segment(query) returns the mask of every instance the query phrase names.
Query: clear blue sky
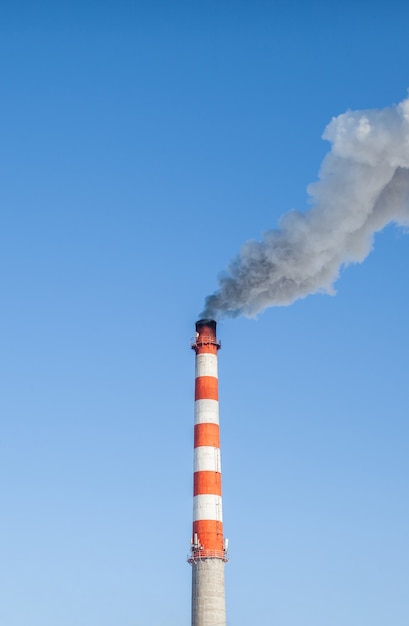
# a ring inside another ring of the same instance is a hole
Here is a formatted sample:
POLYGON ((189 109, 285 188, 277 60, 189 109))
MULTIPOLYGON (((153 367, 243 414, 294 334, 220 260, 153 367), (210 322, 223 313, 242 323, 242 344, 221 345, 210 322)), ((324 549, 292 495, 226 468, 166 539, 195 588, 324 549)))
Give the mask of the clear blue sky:
MULTIPOLYGON (((0 624, 6 626, 187 626, 190 622, 190 568, 185 561, 191 534, 194 355, 188 344, 205 296, 215 289, 217 276, 245 241, 275 226, 283 211, 308 208, 306 186, 315 179, 328 146, 320 137, 331 117, 350 109, 383 107, 404 99, 409 85, 409 7, 405 1, 144 1, 20 2, 0 1, 1 126, 0 159, 1 418, 0 443, 0 624)), ((238 319, 221 323, 220 382, 225 531, 230 541, 230 561, 226 570, 228 626, 407 626, 409 621, 408 376, 409 238, 392 225, 376 237, 374 251, 364 263, 346 269, 337 284, 337 296, 311 296, 288 307, 269 309, 256 320, 238 319)))

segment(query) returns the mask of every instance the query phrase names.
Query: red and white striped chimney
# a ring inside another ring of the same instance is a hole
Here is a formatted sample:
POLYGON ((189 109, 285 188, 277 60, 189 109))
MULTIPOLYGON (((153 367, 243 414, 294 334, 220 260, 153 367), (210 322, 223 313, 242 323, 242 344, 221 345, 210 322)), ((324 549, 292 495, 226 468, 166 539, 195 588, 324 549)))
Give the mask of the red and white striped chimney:
POLYGON ((196 322, 196 335, 191 345, 196 354, 194 445, 194 472, 193 527, 190 562, 192 566, 192 626, 225 626, 226 622, 225 610, 224 567, 227 557, 227 542, 223 535, 221 472, 218 392, 218 368, 217 353, 221 345, 216 336, 216 321, 203 319, 196 322))

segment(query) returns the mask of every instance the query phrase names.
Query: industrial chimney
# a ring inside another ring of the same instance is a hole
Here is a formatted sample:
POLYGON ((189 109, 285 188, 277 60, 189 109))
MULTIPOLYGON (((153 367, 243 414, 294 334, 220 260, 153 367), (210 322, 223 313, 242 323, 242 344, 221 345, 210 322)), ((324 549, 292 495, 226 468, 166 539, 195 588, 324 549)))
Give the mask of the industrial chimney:
POLYGON ((194 446, 194 472, 193 527, 189 562, 192 566, 192 626, 226 626, 224 578, 224 566, 227 559, 227 542, 223 536, 221 476, 219 421, 217 353, 221 345, 216 336, 216 321, 202 318, 196 324, 196 334, 192 342, 192 348, 196 352, 194 446))

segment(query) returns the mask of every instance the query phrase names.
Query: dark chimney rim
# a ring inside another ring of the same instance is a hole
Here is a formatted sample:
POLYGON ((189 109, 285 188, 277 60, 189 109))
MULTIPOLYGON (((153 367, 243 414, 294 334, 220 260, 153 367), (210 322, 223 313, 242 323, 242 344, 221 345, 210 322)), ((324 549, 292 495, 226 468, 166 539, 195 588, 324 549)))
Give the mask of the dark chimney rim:
POLYGON ((212 319, 208 318, 201 318, 203 319, 199 319, 196 323, 197 327, 199 324, 200 326, 205 325, 216 325, 216 321, 212 319))
POLYGON ((202 329, 208 328, 210 332, 215 333, 216 333, 216 328, 217 324, 215 320, 202 318, 196 322, 196 332, 202 332, 202 329))

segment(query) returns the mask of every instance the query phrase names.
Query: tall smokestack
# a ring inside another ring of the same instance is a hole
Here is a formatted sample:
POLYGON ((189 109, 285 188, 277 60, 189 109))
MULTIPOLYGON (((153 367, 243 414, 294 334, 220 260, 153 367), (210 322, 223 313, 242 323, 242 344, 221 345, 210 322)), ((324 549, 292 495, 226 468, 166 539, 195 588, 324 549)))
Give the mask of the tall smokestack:
POLYGON ((216 321, 203 318, 196 323, 196 335, 192 343, 192 348, 196 352, 195 396, 193 525, 190 562, 192 566, 192 626, 226 626, 224 576, 224 566, 227 559, 227 543, 223 536, 221 474, 219 421, 218 386, 218 370, 217 353, 221 345, 216 336, 216 321))

